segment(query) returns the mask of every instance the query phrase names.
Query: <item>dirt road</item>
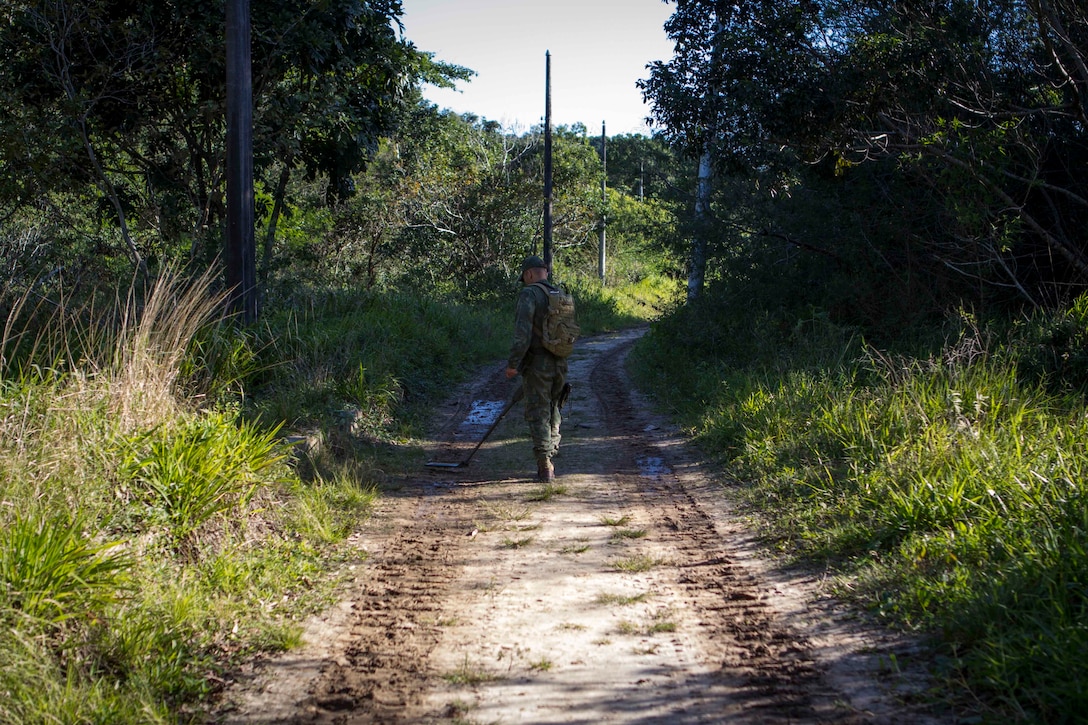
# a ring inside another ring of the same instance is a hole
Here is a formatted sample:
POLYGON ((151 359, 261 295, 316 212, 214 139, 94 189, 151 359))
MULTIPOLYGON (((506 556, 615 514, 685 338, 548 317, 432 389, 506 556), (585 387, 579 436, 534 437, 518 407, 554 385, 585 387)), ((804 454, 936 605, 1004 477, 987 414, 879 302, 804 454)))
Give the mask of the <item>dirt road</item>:
MULTIPOLYGON (((357 538, 369 557, 357 566, 356 584, 339 605, 307 624, 306 646, 260 665, 231 691, 220 721, 239 725, 254 723, 776 723, 943 722, 920 705, 925 684, 920 653, 911 643, 875 628, 822 594, 820 575, 783 571, 759 555, 745 522, 730 508, 727 492, 706 477, 690 447, 629 387, 622 361, 640 331, 629 331, 586 340, 571 359, 572 397, 567 408, 556 484, 546 487, 532 480, 533 465, 520 404, 511 411, 465 469, 428 468, 387 497, 357 538)), ((464 459, 512 388, 497 364, 455 395, 437 423, 433 456, 446 462, 464 459)))

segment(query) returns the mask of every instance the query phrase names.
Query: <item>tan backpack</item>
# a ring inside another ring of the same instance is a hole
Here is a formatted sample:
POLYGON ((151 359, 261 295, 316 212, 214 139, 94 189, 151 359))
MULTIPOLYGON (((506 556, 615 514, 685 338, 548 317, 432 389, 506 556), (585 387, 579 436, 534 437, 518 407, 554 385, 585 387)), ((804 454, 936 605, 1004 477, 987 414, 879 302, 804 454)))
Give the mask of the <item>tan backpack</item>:
POLYGON ((534 284, 546 293, 548 301, 548 308, 545 314, 541 332, 542 343, 546 350, 558 357, 565 358, 569 356, 580 333, 580 329, 576 321, 574 301, 572 296, 558 287, 550 287, 541 282, 534 284))

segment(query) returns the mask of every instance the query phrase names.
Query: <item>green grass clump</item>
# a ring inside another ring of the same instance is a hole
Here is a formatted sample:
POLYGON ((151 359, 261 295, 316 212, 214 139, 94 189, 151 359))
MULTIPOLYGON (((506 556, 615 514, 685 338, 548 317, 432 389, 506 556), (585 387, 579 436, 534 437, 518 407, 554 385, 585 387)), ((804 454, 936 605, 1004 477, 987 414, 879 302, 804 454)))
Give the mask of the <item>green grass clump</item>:
POLYGON ((548 483, 544 483, 530 491, 526 496, 526 500, 532 502, 546 502, 560 496, 568 494, 568 488, 565 484, 548 483))
POLYGON ((995 711, 1041 721, 1071 721, 1088 706, 1088 664, 1081 655, 1088 644, 1088 489, 1088 403, 1082 395, 1021 369, 1025 331, 1013 329, 1003 340, 965 316, 944 345, 921 355, 892 354, 869 347, 843 347, 834 340, 857 340, 822 323, 803 329, 775 326, 748 333, 741 341, 764 351, 737 351, 723 339, 718 354, 701 339, 685 345, 681 335, 694 321, 680 318, 677 328, 663 327, 638 351, 641 380, 669 381, 656 389, 665 403, 675 408, 705 449, 720 458, 740 495, 765 516, 766 532, 782 551, 802 560, 835 566, 851 583, 844 591, 899 625, 931 632, 948 666, 948 683, 966 683, 980 701, 994 704, 995 711))
POLYGON ((649 592, 643 592, 636 595, 625 595, 610 593, 601 593, 596 596, 594 600, 597 604, 604 606, 609 606, 613 605, 626 606, 643 602, 649 597, 649 592))
POLYGON ((474 686, 488 683, 503 679, 498 675, 489 671, 483 667, 470 663, 467 654, 458 667, 444 674, 442 678, 452 685, 459 686, 474 686))
POLYGON ((670 620, 668 612, 657 612, 652 615, 642 622, 635 622, 628 620, 620 620, 616 626, 617 633, 630 636, 636 635, 643 636, 651 636, 655 634, 676 632, 677 627, 676 623, 670 620))
POLYGON ((118 542, 97 543, 85 538, 83 521, 58 514, 39 516, 17 514, 6 522, 0 535, 0 607, 33 619, 56 624, 86 611, 100 613, 124 596, 131 585, 128 575, 131 564, 130 557, 120 551, 118 542))
POLYGON ((530 545, 534 539, 534 537, 531 536, 514 539, 509 537, 504 537, 502 544, 502 548, 507 549, 521 549, 530 545))
POLYGON ((291 517, 295 523, 295 529, 304 537, 319 543, 332 544, 341 541, 353 532, 369 514, 379 497, 379 490, 377 485, 368 481, 367 477, 354 474, 349 469, 341 468, 327 477, 318 476, 307 482, 291 481, 291 517))
POLYGON ((144 508, 148 522, 165 524, 178 542, 184 541, 206 522, 216 516, 245 506, 264 476, 286 457, 283 445, 277 438, 278 429, 261 430, 247 421, 235 425, 220 412, 186 418, 174 427, 159 427, 130 438, 117 472, 123 487, 130 487, 134 507, 144 508))

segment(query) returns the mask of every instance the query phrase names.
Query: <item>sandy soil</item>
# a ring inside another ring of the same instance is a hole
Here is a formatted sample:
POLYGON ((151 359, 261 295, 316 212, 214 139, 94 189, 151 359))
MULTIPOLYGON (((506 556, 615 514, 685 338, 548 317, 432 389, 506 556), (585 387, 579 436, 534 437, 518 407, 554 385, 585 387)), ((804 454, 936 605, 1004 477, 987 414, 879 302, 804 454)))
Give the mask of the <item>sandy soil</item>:
MULTIPOLYGON (((356 580, 339 605, 308 622, 303 648, 247 666, 228 691, 215 721, 237 725, 260 723, 824 723, 939 723, 953 720, 925 706, 925 660, 916 643, 880 629, 826 595, 821 574, 784 570, 760 552, 745 521, 731 507, 727 489, 712 483, 694 451, 631 388, 623 370, 623 359, 640 330, 586 339, 571 359, 572 396, 566 411, 555 485, 537 484, 521 404, 514 407, 464 468, 428 468, 383 499, 378 512, 355 537, 368 556, 356 566, 356 580)), ((466 458, 511 390, 498 362, 453 396, 435 423, 433 460, 456 462, 466 458)))

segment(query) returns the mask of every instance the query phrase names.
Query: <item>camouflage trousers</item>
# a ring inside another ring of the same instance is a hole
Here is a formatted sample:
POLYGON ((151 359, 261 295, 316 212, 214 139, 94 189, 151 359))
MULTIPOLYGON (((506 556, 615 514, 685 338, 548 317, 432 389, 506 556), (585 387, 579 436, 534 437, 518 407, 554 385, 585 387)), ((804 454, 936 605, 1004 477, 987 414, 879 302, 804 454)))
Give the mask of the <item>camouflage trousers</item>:
POLYGON ((533 445, 534 454, 538 462, 544 459, 550 460, 558 450, 561 438, 560 432, 561 414, 558 403, 567 376, 567 361, 556 357, 546 352, 534 353, 522 370, 525 401, 525 415, 533 445))

